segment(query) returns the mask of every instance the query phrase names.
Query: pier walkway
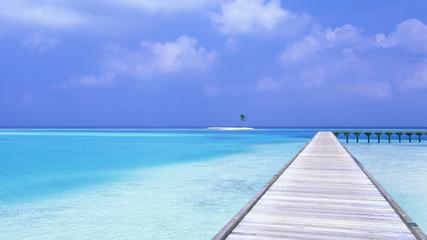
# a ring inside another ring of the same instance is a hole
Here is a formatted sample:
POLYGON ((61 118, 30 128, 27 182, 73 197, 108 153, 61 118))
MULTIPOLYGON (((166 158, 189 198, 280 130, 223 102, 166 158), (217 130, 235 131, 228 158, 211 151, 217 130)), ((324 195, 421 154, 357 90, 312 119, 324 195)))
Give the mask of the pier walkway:
POLYGON ((289 239, 302 240, 335 239, 339 240, 352 239, 425 239, 425 235, 421 231, 363 167, 341 144, 331 132, 319 132, 301 151, 293 160, 289 163, 214 237, 215 240, 224 239, 264 239, 289 239))

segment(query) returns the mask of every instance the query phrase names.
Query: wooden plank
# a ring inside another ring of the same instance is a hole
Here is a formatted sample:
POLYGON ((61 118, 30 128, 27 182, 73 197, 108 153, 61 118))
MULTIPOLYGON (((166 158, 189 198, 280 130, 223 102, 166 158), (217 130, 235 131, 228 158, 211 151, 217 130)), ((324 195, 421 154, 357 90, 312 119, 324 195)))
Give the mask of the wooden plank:
POLYGON ((343 239, 426 239, 424 234, 412 221, 363 167, 336 138, 331 132, 320 132, 298 153, 299 154, 278 173, 213 239, 343 239))

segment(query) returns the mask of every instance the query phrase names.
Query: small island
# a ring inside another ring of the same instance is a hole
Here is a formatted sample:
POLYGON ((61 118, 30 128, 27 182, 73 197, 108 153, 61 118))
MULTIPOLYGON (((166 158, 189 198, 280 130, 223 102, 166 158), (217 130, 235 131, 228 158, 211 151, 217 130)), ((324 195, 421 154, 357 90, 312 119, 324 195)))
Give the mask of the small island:
POLYGON ((207 127, 208 130, 215 130, 228 131, 232 131, 249 130, 255 130, 255 128, 247 127, 207 127))
MULTIPOLYGON (((251 130, 255 130, 255 128, 249 127, 209 127, 206 129, 210 130, 214 130, 229 131, 234 131, 251 130)), ((246 122, 247 118, 245 114, 240 114, 240 120, 242 123, 246 122)))

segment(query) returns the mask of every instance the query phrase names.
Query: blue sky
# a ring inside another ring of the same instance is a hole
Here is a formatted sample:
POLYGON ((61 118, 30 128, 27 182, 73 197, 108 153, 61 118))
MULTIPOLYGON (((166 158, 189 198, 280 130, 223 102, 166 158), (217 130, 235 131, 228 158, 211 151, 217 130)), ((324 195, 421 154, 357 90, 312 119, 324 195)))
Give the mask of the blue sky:
POLYGON ((423 0, 368 1, 248 0, 183 0, 179 1, 157 0, 90 0, 82 1, 60 0, 1 0, 0 6, 0 126, 202 126, 239 124, 239 113, 248 115, 248 125, 263 126, 426 126, 427 113, 425 103, 427 96, 427 2, 423 0))

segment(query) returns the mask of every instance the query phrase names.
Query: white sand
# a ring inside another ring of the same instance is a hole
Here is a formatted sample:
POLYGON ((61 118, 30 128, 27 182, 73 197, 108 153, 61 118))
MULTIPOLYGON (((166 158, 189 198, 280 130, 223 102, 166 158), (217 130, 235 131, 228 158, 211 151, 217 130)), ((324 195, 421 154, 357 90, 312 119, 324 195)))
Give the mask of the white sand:
POLYGON ((213 130, 217 130, 230 131, 234 131, 238 130, 236 131, 245 130, 255 130, 255 128, 245 127, 209 127, 206 129, 213 130))

